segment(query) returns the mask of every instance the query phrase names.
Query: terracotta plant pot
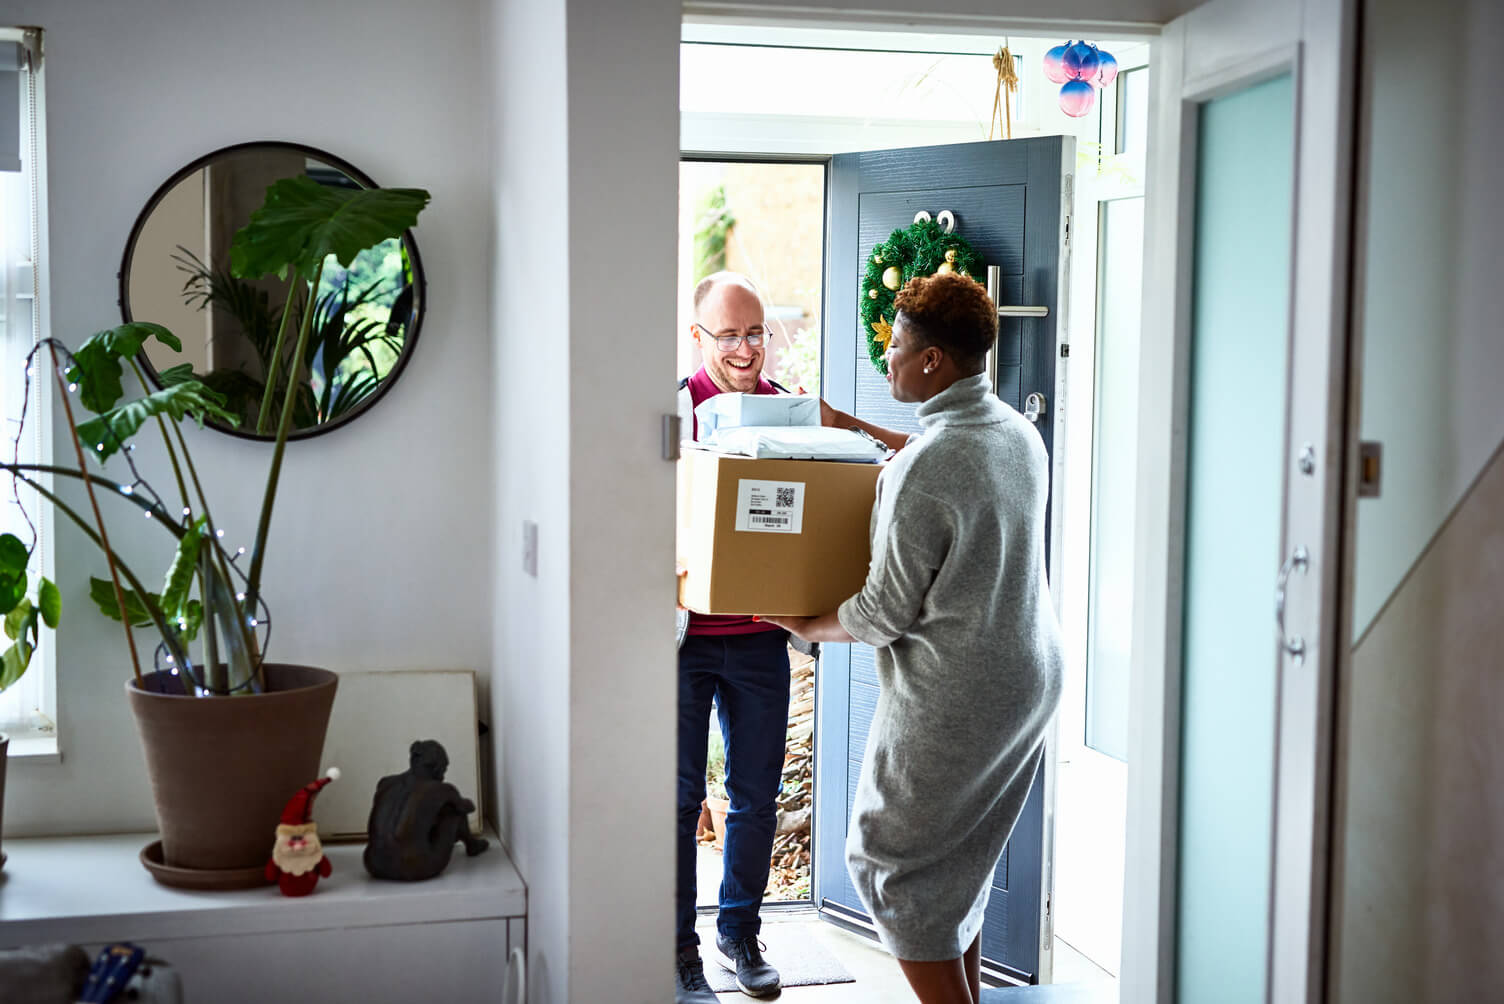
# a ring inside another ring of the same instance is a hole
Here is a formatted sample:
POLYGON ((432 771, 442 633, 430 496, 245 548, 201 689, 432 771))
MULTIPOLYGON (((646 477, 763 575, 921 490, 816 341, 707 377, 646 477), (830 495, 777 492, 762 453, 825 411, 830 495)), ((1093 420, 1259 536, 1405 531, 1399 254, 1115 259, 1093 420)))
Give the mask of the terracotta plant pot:
POLYGON ((698 841, 709 834, 713 834, 713 824, 711 814, 706 801, 702 800, 700 811, 696 826, 696 840, 698 841))
MULTIPOLYGON (((282 809, 294 792, 320 775, 322 750, 338 677, 330 671, 297 665, 265 664, 266 693, 196 699, 183 694, 180 678, 159 672, 147 674, 145 689, 128 680, 125 687, 143 744, 161 838, 160 860, 171 870, 196 870, 226 873, 225 887, 256 884, 256 872, 268 859, 282 809)), ((160 880, 164 872, 152 869, 160 880)))
POLYGON ((725 838, 726 816, 729 809, 729 800, 716 798, 706 798, 706 805, 709 810, 716 840, 715 841, 717 847, 724 847, 725 838))

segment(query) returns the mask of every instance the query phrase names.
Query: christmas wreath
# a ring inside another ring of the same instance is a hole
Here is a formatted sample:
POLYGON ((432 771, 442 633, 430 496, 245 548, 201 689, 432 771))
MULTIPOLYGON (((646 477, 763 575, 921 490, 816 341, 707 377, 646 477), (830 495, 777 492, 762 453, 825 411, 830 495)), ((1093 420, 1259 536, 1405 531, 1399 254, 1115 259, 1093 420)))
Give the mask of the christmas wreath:
POLYGON ((885 354, 892 337, 896 294, 910 278, 953 272, 973 279, 981 261, 968 242, 937 221, 921 217, 908 227, 894 230, 887 240, 877 245, 867 261, 861 287, 860 313, 870 358, 879 373, 887 374, 885 354))

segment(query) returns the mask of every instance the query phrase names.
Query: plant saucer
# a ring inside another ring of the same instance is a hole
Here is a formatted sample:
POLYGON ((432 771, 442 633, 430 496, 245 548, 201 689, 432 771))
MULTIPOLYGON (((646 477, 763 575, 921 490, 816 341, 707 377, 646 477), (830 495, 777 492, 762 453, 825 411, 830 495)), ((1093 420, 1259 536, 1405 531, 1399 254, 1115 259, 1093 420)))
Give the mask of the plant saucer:
POLYGON ((140 862, 161 884, 177 888, 217 891, 258 887, 268 885, 263 866, 244 868, 218 869, 197 869, 174 866, 164 863, 161 840, 154 840, 143 848, 139 855, 140 862))

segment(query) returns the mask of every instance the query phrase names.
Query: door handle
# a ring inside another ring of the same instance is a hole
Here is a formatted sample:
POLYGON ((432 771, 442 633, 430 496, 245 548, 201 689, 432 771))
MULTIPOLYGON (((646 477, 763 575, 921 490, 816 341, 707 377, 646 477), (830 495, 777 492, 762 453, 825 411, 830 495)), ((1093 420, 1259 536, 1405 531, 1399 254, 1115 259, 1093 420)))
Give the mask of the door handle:
POLYGON ((1047 411, 1047 400, 1044 395, 1038 392, 1031 392, 1025 399, 1024 403, 1023 416, 1032 423, 1038 423, 1047 411))
POLYGON ((1275 615, 1278 640, 1283 653, 1290 655, 1295 664, 1299 665, 1303 660, 1306 648, 1303 638, 1299 635, 1287 636, 1284 621, 1287 587, 1290 576, 1297 571, 1303 574, 1309 569, 1309 553, 1305 547, 1299 545, 1283 563, 1279 571, 1275 593, 1275 615))

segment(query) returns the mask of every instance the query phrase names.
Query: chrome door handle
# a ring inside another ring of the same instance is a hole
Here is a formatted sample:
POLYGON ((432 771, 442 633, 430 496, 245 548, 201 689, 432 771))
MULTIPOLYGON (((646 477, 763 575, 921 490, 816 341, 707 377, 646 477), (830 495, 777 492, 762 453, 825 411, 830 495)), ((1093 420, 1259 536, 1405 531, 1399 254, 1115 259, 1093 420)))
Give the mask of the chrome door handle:
POLYGON ((1309 569, 1309 553, 1305 547, 1299 545, 1283 563, 1279 571, 1275 593, 1275 613, 1277 636, 1282 652, 1289 654, 1297 665, 1303 662, 1306 648, 1303 638, 1299 635, 1287 636, 1284 621, 1287 585, 1291 574, 1296 571, 1304 573, 1309 569))
POLYGON ((1025 399, 1024 403, 1023 416, 1032 423, 1038 423, 1047 411, 1047 401, 1044 395, 1038 392, 1031 392, 1025 399))

